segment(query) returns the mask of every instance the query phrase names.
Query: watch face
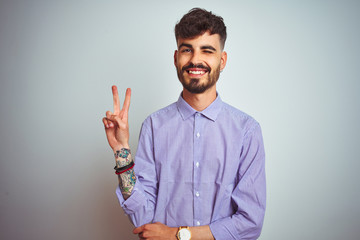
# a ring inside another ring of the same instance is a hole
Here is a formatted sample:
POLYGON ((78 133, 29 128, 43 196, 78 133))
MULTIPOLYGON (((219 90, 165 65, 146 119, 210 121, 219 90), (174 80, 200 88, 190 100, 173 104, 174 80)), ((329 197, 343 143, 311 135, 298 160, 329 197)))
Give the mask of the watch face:
POLYGON ((187 229, 181 229, 179 232, 179 238, 182 240, 189 240, 191 238, 191 234, 189 230, 187 229))

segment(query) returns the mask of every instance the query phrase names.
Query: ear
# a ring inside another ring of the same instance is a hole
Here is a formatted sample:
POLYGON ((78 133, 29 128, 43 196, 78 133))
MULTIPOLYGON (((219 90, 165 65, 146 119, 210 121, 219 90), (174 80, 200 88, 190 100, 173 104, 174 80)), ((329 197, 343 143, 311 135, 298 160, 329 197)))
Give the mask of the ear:
POLYGON ((227 60, 227 53, 226 51, 222 51, 221 56, 221 62, 220 69, 221 71, 225 68, 227 60))
POLYGON ((179 51, 175 50, 174 55, 174 62, 175 68, 177 65, 177 56, 178 52, 179 51))

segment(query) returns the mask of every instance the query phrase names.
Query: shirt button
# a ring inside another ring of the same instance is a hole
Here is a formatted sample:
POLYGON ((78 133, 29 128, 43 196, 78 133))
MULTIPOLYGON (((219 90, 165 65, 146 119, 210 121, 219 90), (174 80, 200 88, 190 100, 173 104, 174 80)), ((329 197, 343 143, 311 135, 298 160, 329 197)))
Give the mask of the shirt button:
POLYGON ((196 223, 197 226, 200 226, 200 222, 198 220, 196 223))
POLYGON ((196 192, 195 196, 196 194, 196 197, 198 197, 200 196, 199 192, 196 192))
POLYGON ((199 132, 195 135, 199 138, 200 137, 200 133, 199 132))
POLYGON ((199 167, 199 162, 196 162, 196 167, 199 167))

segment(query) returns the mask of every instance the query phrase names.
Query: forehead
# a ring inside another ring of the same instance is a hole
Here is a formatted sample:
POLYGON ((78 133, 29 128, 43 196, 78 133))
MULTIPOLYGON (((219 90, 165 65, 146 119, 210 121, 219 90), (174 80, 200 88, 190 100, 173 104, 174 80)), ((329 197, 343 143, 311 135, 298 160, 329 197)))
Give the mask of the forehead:
POLYGON ((193 48, 210 45, 216 49, 220 49, 220 35, 218 34, 212 34, 212 36, 209 32, 205 32, 204 34, 196 36, 197 37, 191 38, 185 38, 187 39, 182 38, 178 38, 177 40, 177 44, 178 48, 181 44, 188 44, 192 45, 193 48))

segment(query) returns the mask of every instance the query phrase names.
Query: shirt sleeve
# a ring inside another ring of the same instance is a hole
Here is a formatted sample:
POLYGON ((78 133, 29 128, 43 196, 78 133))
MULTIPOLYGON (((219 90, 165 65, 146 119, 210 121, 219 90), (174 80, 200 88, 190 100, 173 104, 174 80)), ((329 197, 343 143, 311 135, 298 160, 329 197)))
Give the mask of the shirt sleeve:
POLYGON ((260 236, 265 212, 266 200, 265 158, 265 156, 261 128, 257 122, 254 127, 245 135, 240 160, 240 167, 238 173, 239 177, 239 181, 232 194, 232 200, 237 210, 233 215, 210 223, 210 228, 212 233, 216 240, 227 239, 256 239, 260 236))
POLYGON ((157 181, 153 153, 153 146, 152 135, 149 127, 144 122, 141 129, 137 152, 135 158, 135 164, 134 169, 137 179, 131 196, 127 199, 125 201, 118 185, 116 192, 119 202, 124 211, 128 216, 134 225, 137 227, 147 223, 152 222, 154 216, 154 212, 157 195, 157 181))

